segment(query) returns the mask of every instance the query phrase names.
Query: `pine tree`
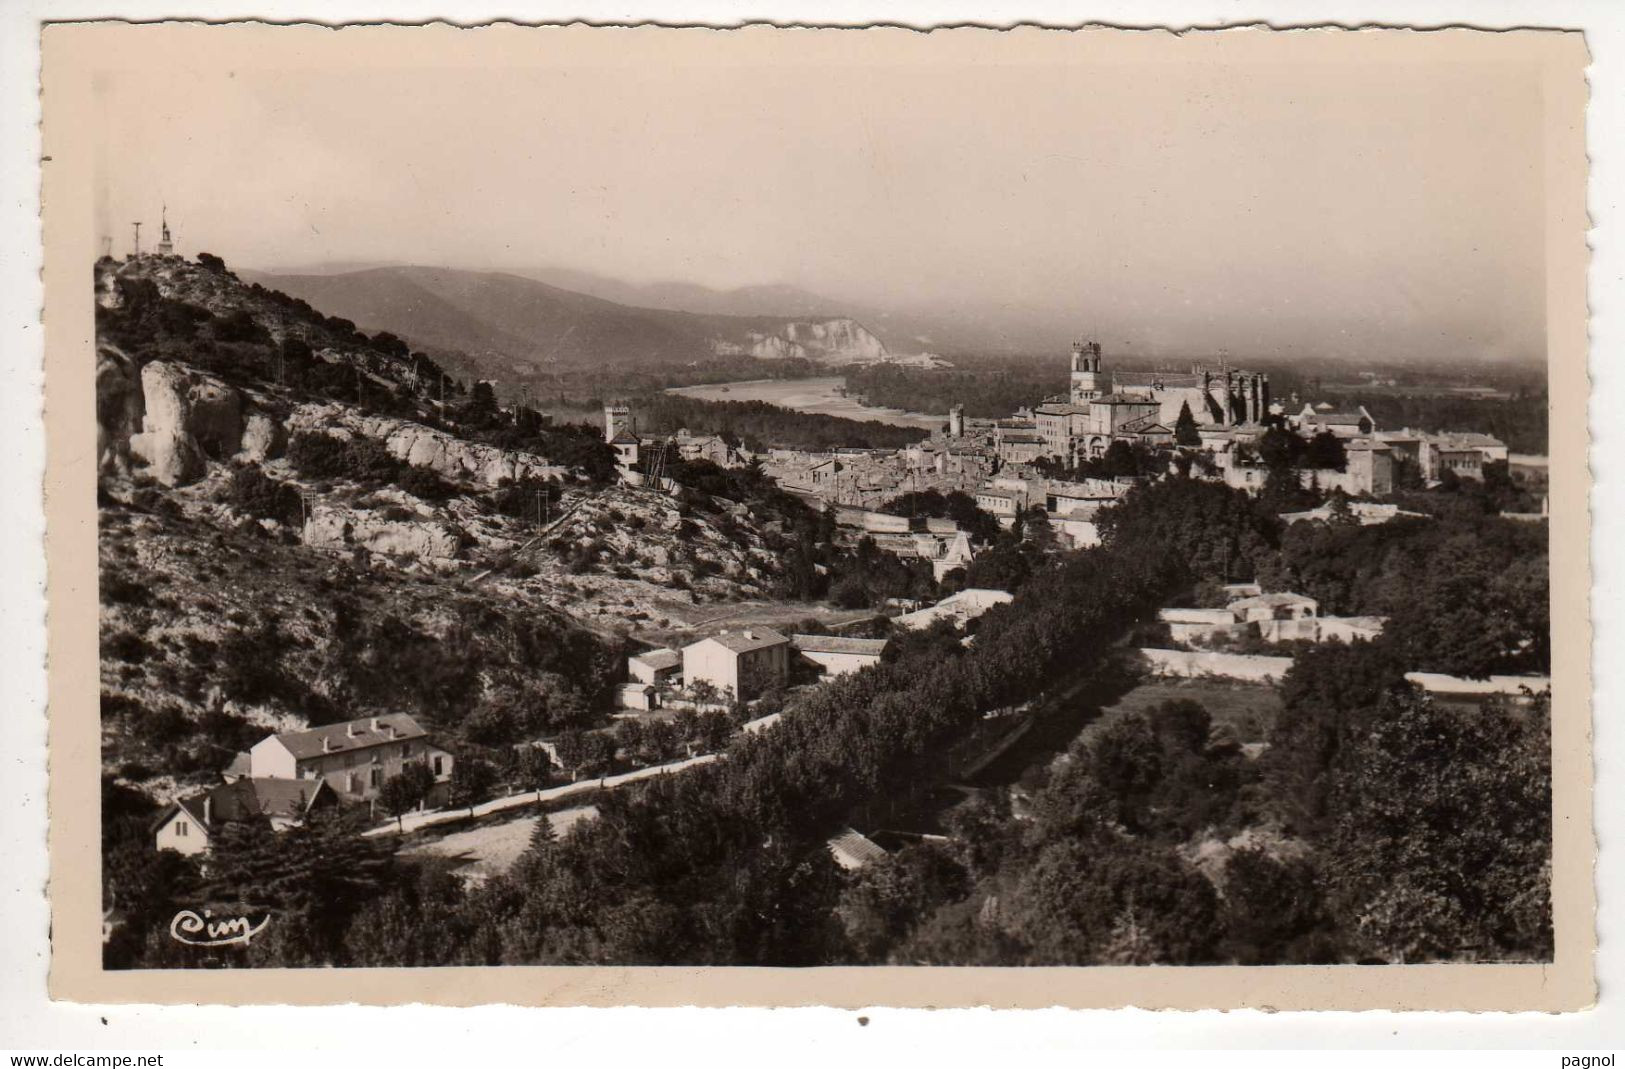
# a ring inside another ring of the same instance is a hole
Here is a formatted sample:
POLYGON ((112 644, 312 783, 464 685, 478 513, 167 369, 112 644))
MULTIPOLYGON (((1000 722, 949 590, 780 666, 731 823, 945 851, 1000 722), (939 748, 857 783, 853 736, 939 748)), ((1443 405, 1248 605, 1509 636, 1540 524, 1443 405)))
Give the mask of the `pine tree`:
POLYGON ((1182 407, 1175 426, 1175 443, 1182 447, 1197 447, 1201 446, 1201 440, 1194 417, 1187 402, 1182 402, 1182 407))

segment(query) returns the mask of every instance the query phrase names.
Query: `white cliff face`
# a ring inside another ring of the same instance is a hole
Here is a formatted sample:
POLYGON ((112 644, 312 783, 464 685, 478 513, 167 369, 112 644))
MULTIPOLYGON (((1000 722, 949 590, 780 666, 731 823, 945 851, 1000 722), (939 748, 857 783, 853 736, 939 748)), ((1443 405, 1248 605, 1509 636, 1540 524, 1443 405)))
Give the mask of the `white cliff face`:
POLYGON ((372 415, 338 404, 301 405, 288 417, 288 430, 344 435, 353 434, 380 440, 394 457, 419 467, 427 468, 446 478, 493 488, 504 480, 568 478, 568 469, 550 463, 538 455, 465 441, 423 425, 389 417, 372 415))
POLYGON ((885 360, 889 356, 884 344, 861 324, 849 317, 824 320, 789 320, 776 332, 751 332, 748 347, 719 342, 713 346, 719 354, 744 352, 759 359, 802 358, 825 363, 865 363, 885 360))
POLYGON ((751 344, 748 350, 749 355, 759 359, 811 358, 804 347, 782 336, 753 334, 751 344))

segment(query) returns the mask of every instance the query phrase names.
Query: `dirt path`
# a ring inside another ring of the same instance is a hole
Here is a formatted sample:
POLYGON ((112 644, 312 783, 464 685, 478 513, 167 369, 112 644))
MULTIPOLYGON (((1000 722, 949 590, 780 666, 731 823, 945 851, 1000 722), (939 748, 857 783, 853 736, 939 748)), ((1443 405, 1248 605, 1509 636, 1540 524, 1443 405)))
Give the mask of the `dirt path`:
POLYGON ((423 828, 528 806, 543 805, 618 787, 656 776, 677 772, 717 760, 720 754, 706 754, 673 763, 645 768, 618 775, 584 780, 541 791, 528 791, 479 804, 472 809, 460 808, 409 814, 401 821, 393 821, 362 833, 368 837, 416 831, 423 828))

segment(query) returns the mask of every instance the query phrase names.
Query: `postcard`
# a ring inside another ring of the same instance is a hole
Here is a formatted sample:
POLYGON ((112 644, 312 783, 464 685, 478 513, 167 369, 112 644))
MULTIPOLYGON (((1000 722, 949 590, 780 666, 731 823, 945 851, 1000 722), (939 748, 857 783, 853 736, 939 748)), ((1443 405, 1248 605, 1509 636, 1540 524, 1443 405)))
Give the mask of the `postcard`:
POLYGON ((52 997, 95 1002, 1575 1010, 1594 1000, 1589 637, 1584 39, 1563 31, 984 29, 103 23, 44 28, 52 997))

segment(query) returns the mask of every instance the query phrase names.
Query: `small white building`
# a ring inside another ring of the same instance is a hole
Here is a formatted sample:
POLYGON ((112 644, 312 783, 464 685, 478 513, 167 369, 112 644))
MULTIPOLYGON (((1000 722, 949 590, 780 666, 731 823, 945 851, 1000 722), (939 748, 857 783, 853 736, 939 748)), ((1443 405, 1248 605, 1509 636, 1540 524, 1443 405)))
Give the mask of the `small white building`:
POLYGON ((1189 643, 1202 643, 1219 634, 1234 634, 1237 624, 1235 615, 1229 608, 1164 608, 1159 611, 1159 619, 1168 626, 1171 638, 1176 642, 1189 643))
POLYGON ((720 693, 729 693, 741 699, 750 699, 773 685, 782 685, 788 681, 790 640, 785 636, 766 627, 753 627, 735 631, 727 630, 684 647, 682 654, 684 686, 691 689, 698 683, 708 683, 720 693))
POLYGON ((1100 545, 1102 540, 1098 525, 1093 518, 1088 518, 1079 512, 1071 515, 1055 517, 1052 521, 1052 527, 1064 540, 1066 545, 1074 549, 1083 549, 1100 545))
POLYGON ((1298 433, 1306 438, 1328 431, 1341 438, 1353 438, 1372 434, 1376 429, 1375 420, 1364 406, 1360 405, 1351 410, 1337 410, 1324 403, 1318 406, 1305 404, 1294 420, 1298 433))
POLYGON ((1346 617, 1320 617, 1315 599, 1292 593, 1259 593, 1257 584, 1233 584, 1225 588, 1231 599, 1225 608, 1166 608, 1159 610, 1159 619, 1168 626, 1171 639, 1177 642, 1205 646, 1217 637, 1241 638, 1251 626, 1266 642, 1309 641, 1314 642, 1372 640, 1382 633, 1386 618, 1374 616, 1346 617))
POLYGON ((975 502, 978 508, 994 516, 1003 527, 1012 527, 1020 507, 1018 496, 1008 491, 991 488, 980 488, 975 495, 975 502))
POLYGON ((930 557, 934 579, 940 583, 952 570, 967 568, 975 556, 968 536, 964 531, 957 531, 943 542, 939 551, 930 557))
POLYGON ((795 634, 790 637, 791 645, 800 658, 818 667, 826 677, 838 677, 879 663, 888 644, 886 639, 867 639, 826 635, 795 634))
POLYGON ((1301 639, 1315 641, 1318 637, 1318 601, 1307 596, 1291 593, 1269 593, 1241 599, 1231 603, 1228 609, 1239 624, 1256 626, 1261 637, 1271 643, 1301 639))
POLYGON ((660 707, 660 696, 656 686, 645 682, 629 682, 620 685, 617 693, 619 707, 623 709, 642 711, 649 711, 660 707))
POLYGON ((655 685, 679 682, 682 672, 683 658, 680 652, 667 648, 659 648, 630 656, 627 662, 629 678, 634 682, 655 685))

